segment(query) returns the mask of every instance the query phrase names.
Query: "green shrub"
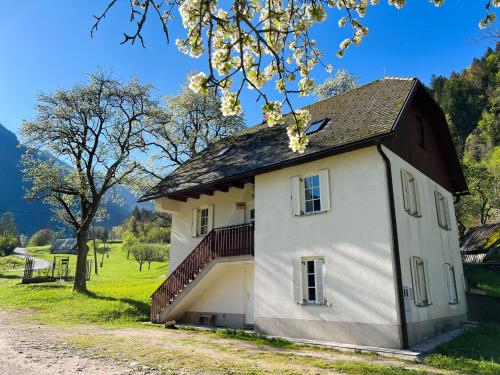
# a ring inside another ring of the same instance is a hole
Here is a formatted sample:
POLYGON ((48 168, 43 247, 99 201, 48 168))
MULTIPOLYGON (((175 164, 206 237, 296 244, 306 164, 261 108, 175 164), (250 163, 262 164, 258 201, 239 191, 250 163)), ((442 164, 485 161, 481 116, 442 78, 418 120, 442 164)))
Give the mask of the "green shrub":
POLYGON ((8 235, 4 236, 0 236, 0 255, 4 256, 7 255, 11 254, 14 249, 18 246, 18 240, 16 236, 8 235))
POLYGON ((54 238, 54 233, 52 230, 48 229, 42 229, 38 231, 31 237, 29 244, 29 246, 43 246, 51 244, 54 238))
POLYGON ((165 261, 168 257, 169 251, 168 246, 164 244, 152 243, 144 243, 134 242, 128 245, 128 250, 132 256, 139 264, 139 271, 142 271, 143 264, 148 263, 149 267, 150 267, 152 261, 165 261))

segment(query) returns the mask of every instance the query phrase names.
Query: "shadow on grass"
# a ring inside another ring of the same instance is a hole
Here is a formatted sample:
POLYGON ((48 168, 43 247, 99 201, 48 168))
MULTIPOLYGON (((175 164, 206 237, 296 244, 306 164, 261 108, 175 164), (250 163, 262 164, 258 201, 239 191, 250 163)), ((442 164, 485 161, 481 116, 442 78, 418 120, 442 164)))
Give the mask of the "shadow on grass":
MULTIPOLYGON (((88 292, 82 293, 86 296, 93 299, 123 303, 128 305, 132 308, 128 311, 117 312, 117 316, 121 316, 126 315, 132 317, 137 318, 137 321, 149 321, 150 311, 150 305, 144 302, 128 298, 118 298, 107 296, 102 296, 90 291, 86 291, 88 292)), ((114 315, 109 318, 114 318, 116 314, 111 314, 114 315)))
POLYGON ((12 274, 8 274, 0 273, 0 279, 22 279, 22 277, 18 275, 12 274))
POLYGON ((28 288, 30 289, 37 290, 59 289, 63 289, 68 287, 68 285, 59 284, 51 283, 39 283, 37 284, 29 284, 28 288))

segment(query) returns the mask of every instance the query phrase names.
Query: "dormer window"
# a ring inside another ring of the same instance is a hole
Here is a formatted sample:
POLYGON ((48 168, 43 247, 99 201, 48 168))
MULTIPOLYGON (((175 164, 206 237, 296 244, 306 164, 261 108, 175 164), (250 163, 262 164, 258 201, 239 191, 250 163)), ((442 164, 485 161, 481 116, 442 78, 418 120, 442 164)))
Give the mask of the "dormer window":
POLYGON ((228 146, 223 148, 216 154, 216 157, 218 157, 222 156, 227 153, 227 152, 231 147, 232 146, 228 146))
POLYGON ((307 129, 306 128, 305 134, 308 135, 315 133, 323 129, 326 124, 327 124, 328 120, 329 119, 321 119, 323 120, 316 121, 311 123, 307 129))

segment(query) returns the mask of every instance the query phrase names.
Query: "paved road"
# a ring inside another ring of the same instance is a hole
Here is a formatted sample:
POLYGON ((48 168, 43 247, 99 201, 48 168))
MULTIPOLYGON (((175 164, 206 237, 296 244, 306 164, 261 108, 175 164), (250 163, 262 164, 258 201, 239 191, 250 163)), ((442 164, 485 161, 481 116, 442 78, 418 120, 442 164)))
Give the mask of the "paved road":
MULTIPOLYGON (((52 264, 50 261, 43 259, 31 257, 35 260, 34 266, 34 270, 38 270, 48 268, 52 266, 52 264)), ((26 248, 22 248, 18 247, 14 249, 13 254, 14 255, 23 258, 27 258, 25 257, 29 256, 28 252, 26 248)))

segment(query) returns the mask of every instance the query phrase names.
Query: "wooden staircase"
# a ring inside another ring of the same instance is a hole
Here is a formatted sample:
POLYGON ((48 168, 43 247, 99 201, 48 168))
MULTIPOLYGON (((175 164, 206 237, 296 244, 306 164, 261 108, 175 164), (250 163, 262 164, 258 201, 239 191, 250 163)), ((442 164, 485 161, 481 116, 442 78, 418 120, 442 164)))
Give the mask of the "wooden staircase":
POLYGON ((174 302, 176 298, 200 273, 209 263, 217 258, 235 256, 254 255, 254 223, 217 228, 210 231, 195 248, 159 287, 152 295, 151 317, 151 321, 155 323, 160 323, 160 314, 167 307, 174 302))

